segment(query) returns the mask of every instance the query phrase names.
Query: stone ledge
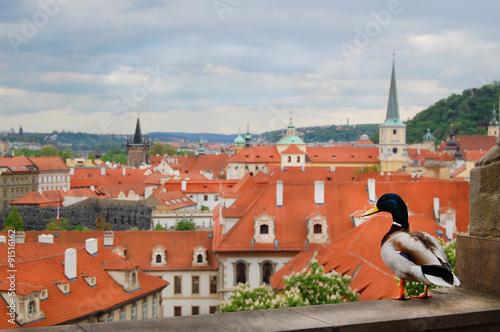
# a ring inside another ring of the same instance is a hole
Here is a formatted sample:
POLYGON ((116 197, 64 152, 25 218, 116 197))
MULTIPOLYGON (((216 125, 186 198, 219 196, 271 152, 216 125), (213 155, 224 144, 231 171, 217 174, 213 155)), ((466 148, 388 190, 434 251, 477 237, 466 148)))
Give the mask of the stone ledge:
POLYGON ((378 330, 393 331, 452 330, 485 331, 500 330, 500 298, 490 297, 458 289, 443 289, 433 291, 434 296, 428 300, 412 299, 408 301, 387 300, 327 305, 233 313, 169 318, 120 322, 82 324, 30 329, 34 331, 88 331, 154 331, 160 330, 179 331, 332 331, 371 331, 378 330))

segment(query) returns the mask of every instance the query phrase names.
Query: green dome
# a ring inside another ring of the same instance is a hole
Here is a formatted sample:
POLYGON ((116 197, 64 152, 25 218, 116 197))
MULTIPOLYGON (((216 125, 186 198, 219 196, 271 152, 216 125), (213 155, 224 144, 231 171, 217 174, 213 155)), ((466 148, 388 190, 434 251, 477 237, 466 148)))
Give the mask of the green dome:
POLYGON ((430 129, 427 129, 427 133, 424 135, 423 140, 425 142, 434 142, 434 138, 432 134, 430 133, 430 129))
POLYGON ((245 144, 245 140, 241 135, 240 133, 234 140, 234 144, 237 146, 244 146, 245 144))
POLYGON ((296 136, 286 136, 279 140, 277 144, 305 144, 305 143, 300 137, 296 136))

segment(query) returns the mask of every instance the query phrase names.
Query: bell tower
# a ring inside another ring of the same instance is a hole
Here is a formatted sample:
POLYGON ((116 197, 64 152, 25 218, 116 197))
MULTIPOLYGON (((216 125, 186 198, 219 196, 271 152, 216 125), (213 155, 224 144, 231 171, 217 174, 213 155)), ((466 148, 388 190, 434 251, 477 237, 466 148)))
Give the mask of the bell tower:
POLYGON ((393 57, 393 63, 386 120, 379 127, 379 159, 382 172, 391 172, 402 168, 403 164, 408 161, 406 138, 406 126, 399 118, 399 109, 396 83, 395 64, 394 58, 393 57))
POLYGON ((150 146, 149 138, 146 135, 144 138, 141 132, 140 121, 138 117, 136 125, 135 134, 127 138, 127 166, 132 167, 139 167, 143 163, 148 163, 148 154, 150 146))

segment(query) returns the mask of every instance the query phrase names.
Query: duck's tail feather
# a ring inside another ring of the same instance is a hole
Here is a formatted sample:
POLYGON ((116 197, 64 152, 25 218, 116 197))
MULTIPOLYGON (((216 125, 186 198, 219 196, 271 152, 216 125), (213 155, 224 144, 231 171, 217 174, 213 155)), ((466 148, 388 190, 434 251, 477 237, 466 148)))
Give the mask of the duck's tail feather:
POLYGON ((440 266, 434 266, 426 265, 421 267, 424 275, 431 283, 437 286, 451 287, 452 286, 459 286, 460 282, 458 278, 450 271, 440 266))

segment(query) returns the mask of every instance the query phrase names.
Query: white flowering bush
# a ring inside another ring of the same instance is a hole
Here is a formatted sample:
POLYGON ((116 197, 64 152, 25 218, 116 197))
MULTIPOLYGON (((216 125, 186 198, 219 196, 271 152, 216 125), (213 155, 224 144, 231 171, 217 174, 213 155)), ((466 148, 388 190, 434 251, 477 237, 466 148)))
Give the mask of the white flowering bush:
POLYGON ((346 302, 354 302, 359 300, 359 294, 351 290, 349 286, 352 281, 349 276, 343 276, 335 271, 325 272, 322 265, 315 260, 313 260, 309 268, 303 270, 299 273, 296 273, 284 278, 285 279, 286 289, 291 289, 295 287, 299 290, 304 302, 308 305, 313 305, 346 302))
POLYGON ((359 297, 357 293, 352 291, 349 286, 351 280, 348 276, 343 276, 334 271, 326 273, 321 265, 315 260, 313 260, 310 267, 294 274, 284 277, 285 287, 283 294, 274 294, 269 288, 264 285, 256 288, 252 287, 248 284, 238 284, 229 299, 220 301, 218 307, 218 312, 229 312, 292 307, 353 301, 357 301, 359 297))

